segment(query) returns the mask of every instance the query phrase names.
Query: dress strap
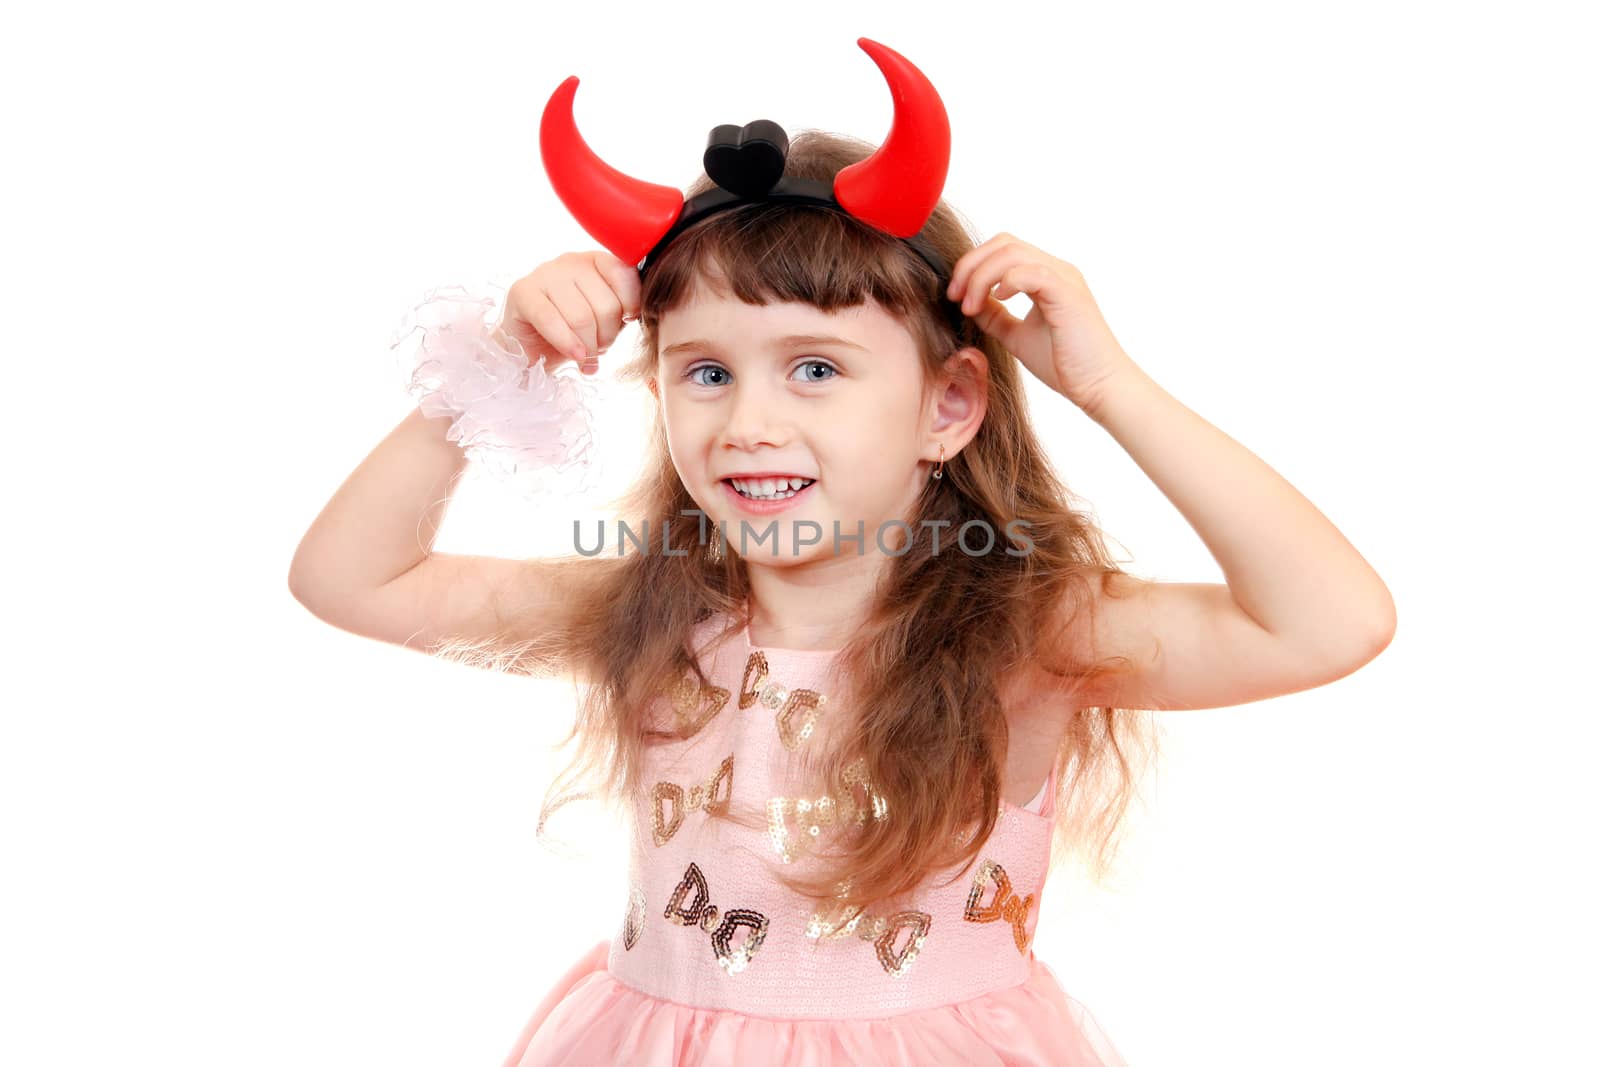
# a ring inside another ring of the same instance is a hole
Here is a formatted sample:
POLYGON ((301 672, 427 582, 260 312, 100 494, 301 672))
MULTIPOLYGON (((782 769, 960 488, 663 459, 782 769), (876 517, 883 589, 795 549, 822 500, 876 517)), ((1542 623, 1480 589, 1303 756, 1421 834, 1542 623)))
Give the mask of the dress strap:
POLYGON ((1056 773, 1053 765, 1045 781, 1035 795, 1022 805, 1022 809, 1044 817, 1049 817, 1050 813, 1047 809, 1053 807, 1052 802, 1056 773))
POLYGON ((1049 818, 1054 815, 1057 774, 1057 767, 1053 762, 1043 788, 1044 794, 1043 801, 1038 812, 1043 817, 1049 818))

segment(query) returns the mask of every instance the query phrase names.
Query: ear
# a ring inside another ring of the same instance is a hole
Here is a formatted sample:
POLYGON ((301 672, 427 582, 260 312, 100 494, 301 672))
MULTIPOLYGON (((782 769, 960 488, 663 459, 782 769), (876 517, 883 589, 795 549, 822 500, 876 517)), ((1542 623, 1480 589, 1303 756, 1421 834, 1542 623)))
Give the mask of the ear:
POLYGON ((977 432, 987 411, 989 368, 987 357, 980 348, 968 346, 951 355, 933 384, 926 414, 925 458, 931 464, 937 463, 942 443, 946 462, 961 451, 977 432))

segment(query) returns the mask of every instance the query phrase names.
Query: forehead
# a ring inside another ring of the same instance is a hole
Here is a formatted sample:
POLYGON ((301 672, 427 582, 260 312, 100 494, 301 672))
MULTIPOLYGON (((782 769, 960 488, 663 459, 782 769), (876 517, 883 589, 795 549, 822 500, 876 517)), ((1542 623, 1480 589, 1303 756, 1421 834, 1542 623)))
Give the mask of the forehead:
POLYGON ((915 340, 902 323, 870 297, 863 305, 825 311, 804 302, 770 302, 764 305, 750 305, 732 295, 721 295, 705 285, 696 285, 681 305, 660 315, 657 338, 662 358, 670 358, 672 346, 701 341, 720 349, 774 346, 783 338, 832 336, 848 343, 840 347, 849 352, 850 343, 875 354, 915 356, 915 340))

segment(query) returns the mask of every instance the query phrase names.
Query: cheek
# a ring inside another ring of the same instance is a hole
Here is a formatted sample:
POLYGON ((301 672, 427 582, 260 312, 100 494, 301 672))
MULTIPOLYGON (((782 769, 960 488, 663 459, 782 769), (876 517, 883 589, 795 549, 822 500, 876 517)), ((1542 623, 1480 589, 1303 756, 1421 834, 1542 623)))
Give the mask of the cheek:
POLYGON ((669 401, 662 404, 661 413, 662 424, 669 449, 673 455, 674 463, 681 469, 684 462, 694 462, 698 445, 703 437, 703 429, 696 421, 692 409, 688 410, 669 401))
POLYGON ((823 469, 833 471, 834 477, 827 486, 829 497, 859 509, 886 511, 898 509, 910 481, 914 479, 915 457, 908 429, 902 439, 877 434, 851 440, 846 446, 830 448, 823 469))

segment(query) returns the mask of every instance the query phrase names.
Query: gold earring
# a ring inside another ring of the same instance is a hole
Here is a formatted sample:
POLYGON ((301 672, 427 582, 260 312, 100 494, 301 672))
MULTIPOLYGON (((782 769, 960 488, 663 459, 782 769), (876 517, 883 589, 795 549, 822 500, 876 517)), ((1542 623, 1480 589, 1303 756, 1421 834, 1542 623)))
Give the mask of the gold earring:
POLYGON ((709 561, 714 564, 722 562, 723 557, 722 540, 720 536, 720 531, 714 529, 707 551, 707 557, 709 561))
POLYGON ((937 468, 932 473, 932 479, 942 479, 942 472, 944 464, 944 447, 942 443, 940 445, 940 455, 937 468))

